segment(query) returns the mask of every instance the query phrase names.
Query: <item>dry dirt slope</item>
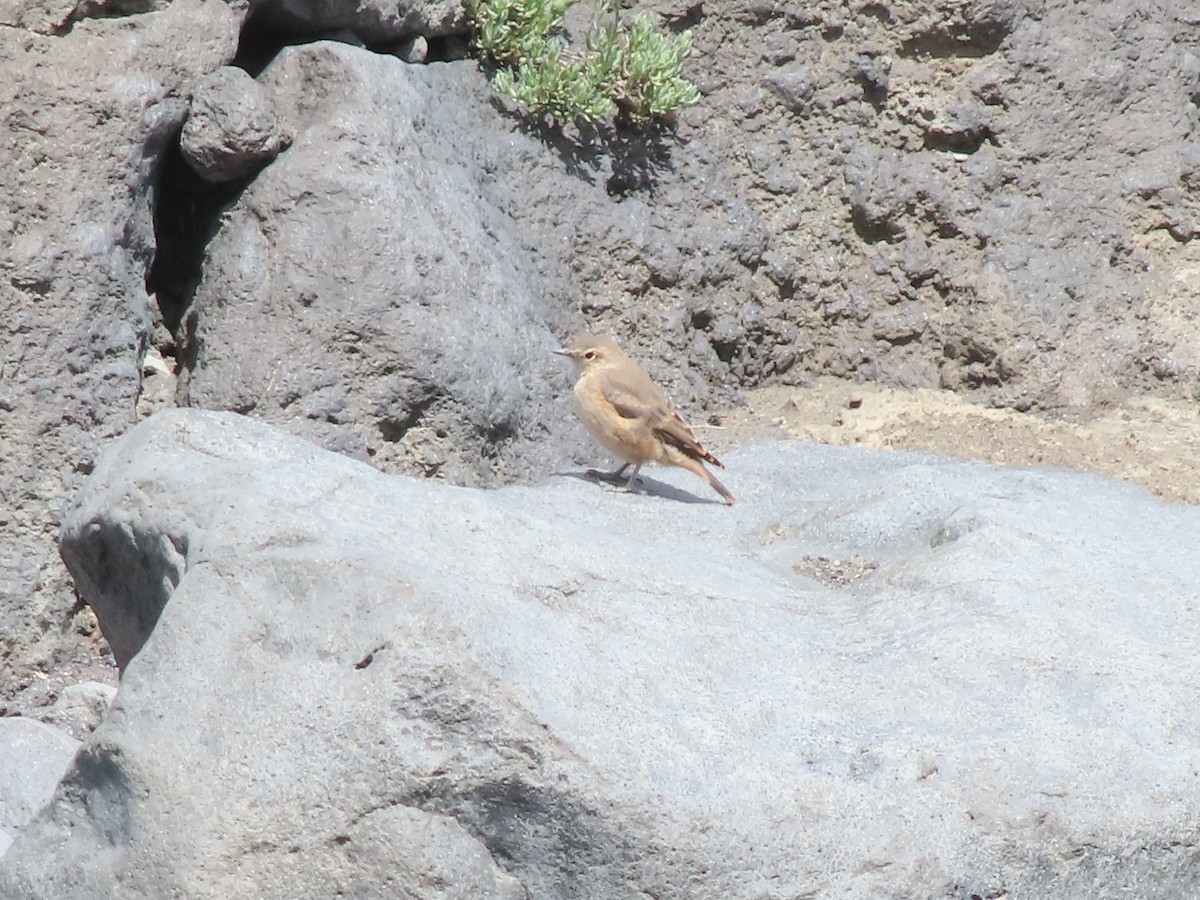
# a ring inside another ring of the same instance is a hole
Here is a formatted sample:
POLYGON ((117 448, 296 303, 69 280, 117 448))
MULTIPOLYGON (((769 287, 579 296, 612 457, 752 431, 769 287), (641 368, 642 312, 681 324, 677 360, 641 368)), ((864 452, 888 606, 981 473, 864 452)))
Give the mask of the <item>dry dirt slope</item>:
POLYGON ((774 387, 748 392, 747 405, 719 417, 720 428, 706 430, 706 437, 715 445, 735 446, 774 436, 841 445, 857 445, 929 452, 1008 465, 1061 467, 1105 475, 1136 483, 1167 502, 1200 504, 1200 411, 1195 403, 1147 397, 1132 398, 1112 407, 1091 409, 1068 420, 983 406, 952 392, 929 389, 910 391, 822 379, 802 388, 774 387))

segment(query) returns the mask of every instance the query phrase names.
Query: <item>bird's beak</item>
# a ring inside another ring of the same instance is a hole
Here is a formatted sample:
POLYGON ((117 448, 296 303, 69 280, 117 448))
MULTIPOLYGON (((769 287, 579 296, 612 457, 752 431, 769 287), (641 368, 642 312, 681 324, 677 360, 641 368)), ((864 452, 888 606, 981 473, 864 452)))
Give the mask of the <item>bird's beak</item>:
POLYGON ((570 351, 563 349, 555 349, 550 352, 558 355, 570 358, 571 356, 570 351))

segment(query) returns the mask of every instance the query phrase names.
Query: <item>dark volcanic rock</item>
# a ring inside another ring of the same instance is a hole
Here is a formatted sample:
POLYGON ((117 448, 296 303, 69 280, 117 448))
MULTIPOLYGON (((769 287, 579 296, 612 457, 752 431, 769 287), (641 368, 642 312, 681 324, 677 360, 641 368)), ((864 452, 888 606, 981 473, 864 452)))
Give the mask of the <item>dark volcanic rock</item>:
POLYGON ((263 90, 261 85, 240 68, 225 66, 208 75, 196 84, 185 124, 180 137, 181 150, 188 164, 206 181, 217 183, 247 178, 276 156, 289 142, 289 137, 279 129, 271 99, 263 90))
MULTIPOLYGON (((737 299, 758 308, 763 325, 725 348, 731 370, 742 384, 781 377, 765 367, 772 343, 791 344, 801 335, 800 370, 889 380, 908 366, 942 360, 942 383, 974 388, 991 402, 1024 408, 1085 406, 1141 389, 1189 394, 1200 376, 1200 350, 1187 297, 1197 292, 1197 187, 1186 162, 1197 144, 1198 25, 1181 0, 1164 4, 1119 2, 1083 9, 1074 4, 1034 2, 824 4, 794 15, 772 4, 741 3, 709 9, 696 23, 693 70, 708 88, 701 107, 683 114, 683 138, 700 137, 722 159, 731 189, 764 219, 768 266, 737 299), (981 380, 968 359, 944 351, 979 333, 1003 347, 1033 341, 1038 355, 981 380), (932 326, 912 341, 874 341, 882 327, 871 319, 899 300, 920 303, 932 326), (929 246, 931 272, 917 283, 905 279, 893 251, 915 239, 929 246), (866 318, 840 313, 855 296, 877 299, 866 318), (764 135, 786 150, 763 155, 764 135), (1162 356, 1174 360, 1167 370, 1144 361, 1162 356)), ((691 161, 684 152, 678 166, 686 174, 691 161)), ((650 290, 647 302, 669 302, 650 290)))
POLYGON ((390 469, 475 484, 526 479, 553 469, 580 443, 566 406, 567 371, 551 351, 570 327, 571 286, 557 276, 553 236, 511 213, 535 165, 546 170, 544 188, 559 209, 572 195, 574 178, 549 169, 558 161, 536 141, 518 133, 487 104, 488 86, 472 65, 415 66, 340 44, 324 43, 286 50, 260 79, 275 101, 282 126, 295 135, 291 148, 257 178, 226 213, 208 251, 200 286, 187 317, 185 350, 190 364, 181 381, 181 401, 187 405, 237 410, 280 424, 325 446, 390 469), (447 95, 474 102, 445 103, 447 95))
POLYGON ((351 33, 360 41, 372 45, 384 45, 415 36, 434 37, 463 33, 466 28, 466 9, 462 0, 357 0, 353 3, 341 3, 328 0, 250 0, 256 28, 300 38, 309 38, 314 35, 330 35, 342 31, 351 33))

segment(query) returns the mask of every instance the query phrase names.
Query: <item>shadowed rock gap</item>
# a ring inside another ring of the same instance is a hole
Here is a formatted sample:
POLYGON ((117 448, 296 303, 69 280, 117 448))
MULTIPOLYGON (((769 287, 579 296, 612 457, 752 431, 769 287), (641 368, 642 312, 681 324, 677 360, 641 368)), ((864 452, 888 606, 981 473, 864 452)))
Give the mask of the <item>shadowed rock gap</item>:
POLYGON ((250 179, 219 185, 206 183, 189 166, 180 151, 178 132, 163 153, 160 164, 161 169, 153 212, 156 253, 147 275, 147 292, 155 296, 165 326, 174 335, 199 283, 206 247, 217 231, 220 214, 238 196, 250 179))
POLYGON ((256 77, 264 70, 285 46, 303 41, 290 40, 276 30, 267 26, 260 12, 254 11, 247 17, 240 32, 238 49, 233 64, 245 69, 251 76, 256 77))
MULTIPOLYGON (((156 297, 164 325, 178 339, 177 330, 198 286, 207 245, 217 233, 220 215, 240 194, 253 179, 254 175, 221 184, 212 184, 201 178, 187 163, 180 148, 180 134, 177 130, 160 158, 158 184, 153 211, 156 251, 154 260, 147 275, 147 291, 156 297)), ((256 78, 285 47, 312 41, 291 38, 264 25, 262 16, 252 13, 245 21, 240 33, 237 52, 230 64, 256 78)))

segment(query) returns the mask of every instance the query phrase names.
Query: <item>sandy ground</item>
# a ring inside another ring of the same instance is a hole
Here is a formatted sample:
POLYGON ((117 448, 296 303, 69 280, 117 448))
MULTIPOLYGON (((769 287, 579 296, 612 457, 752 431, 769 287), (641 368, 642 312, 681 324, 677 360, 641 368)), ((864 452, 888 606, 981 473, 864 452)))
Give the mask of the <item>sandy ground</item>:
POLYGON ((717 417, 717 425, 696 429, 702 441, 722 449, 774 438, 791 438, 837 445, 857 445, 919 451, 1022 467, 1067 468, 1110 476, 1138 484, 1166 502, 1200 504, 1200 403, 1135 397, 1112 409, 1075 411, 1072 421, 980 406, 952 392, 933 390, 905 391, 828 379, 803 388, 765 388, 745 393, 746 406, 717 417))

